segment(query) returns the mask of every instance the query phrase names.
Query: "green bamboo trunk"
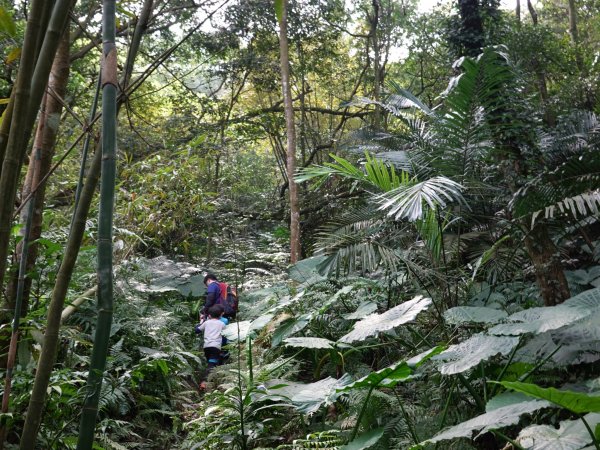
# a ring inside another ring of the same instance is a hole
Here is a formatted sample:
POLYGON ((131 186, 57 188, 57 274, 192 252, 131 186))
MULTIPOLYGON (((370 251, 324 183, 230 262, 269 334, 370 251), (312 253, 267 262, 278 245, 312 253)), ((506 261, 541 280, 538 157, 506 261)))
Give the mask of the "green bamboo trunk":
POLYGON ((0 152, 3 156, 2 167, 0 174, 0 288, 2 288, 8 252, 16 188, 24 154, 19 150, 25 147, 23 131, 30 103, 31 91, 31 79, 34 71, 36 47, 44 9, 48 7, 43 0, 34 0, 31 5, 21 56, 14 94, 11 99, 12 105, 10 127, 8 136, 0 141, 1 146, 6 145, 6 150, 2 149, 0 152))
POLYGON ((34 384, 21 437, 20 450, 33 450, 44 410, 45 397, 49 381, 56 358, 62 310, 85 230, 87 217, 94 195, 99 177, 101 161, 101 153, 98 148, 97 153, 92 160, 87 178, 82 189, 80 199, 72 223, 71 229, 63 258, 58 272, 49 307, 42 349, 38 362, 34 384))
MULTIPOLYGON (((25 282, 25 278, 27 270, 27 257, 32 226, 33 210, 36 199, 35 195, 29 200, 28 209, 28 215, 21 247, 21 258, 19 266, 17 287, 11 337, 7 362, 4 391, 2 400, 1 413, 6 414, 9 409, 9 405, 12 383, 12 378, 16 357, 22 307, 25 282)), ((0 429, 0 449, 4 449, 4 443, 8 429, 5 423, 0 429)), ((40 152, 38 149, 35 156, 35 163, 39 168, 40 152)))
POLYGON ((87 383, 87 390, 82 413, 77 450, 88 450, 92 448, 100 394, 107 356, 113 310, 112 235, 116 169, 116 120, 117 106, 116 102, 117 90, 117 59, 115 41, 115 0, 105 0, 103 4, 103 53, 102 76, 103 89, 102 106, 102 160, 99 221, 98 232, 98 315, 95 337, 87 383))
POLYGON ((36 8, 37 19, 33 22, 28 21, 26 37, 22 53, 17 84, 13 114, 7 146, 0 176, 0 288, 3 284, 9 247, 14 202, 18 180, 37 113, 45 91, 53 61, 66 25, 72 0, 58 0, 54 6, 37 60, 34 67, 34 56, 37 51, 36 43, 39 38, 39 32, 45 9, 51 7, 51 2, 37 1, 32 2, 32 17, 36 8), (29 41, 27 37, 30 30, 32 35, 29 41), (32 54, 27 57, 28 51, 32 54), (22 77, 27 79, 21 82, 22 77))

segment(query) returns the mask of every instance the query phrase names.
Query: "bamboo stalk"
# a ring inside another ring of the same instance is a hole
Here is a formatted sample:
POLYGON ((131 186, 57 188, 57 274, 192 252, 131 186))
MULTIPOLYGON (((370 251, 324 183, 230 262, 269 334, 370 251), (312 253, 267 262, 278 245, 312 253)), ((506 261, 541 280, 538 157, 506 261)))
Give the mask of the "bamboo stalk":
POLYGON ((57 276, 49 307, 42 349, 38 362, 34 384, 21 437, 20 450, 34 450, 36 439, 42 416, 47 388, 56 357, 58 340, 63 306, 86 227, 86 220, 95 191, 99 177, 101 161, 101 152, 98 150, 91 163, 89 174, 84 185, 69 235, 64 254, 57 276))
MULTIPOLYGON (((89 147, 91 136, 91 132, 87 132, 83 146, 81 160, 78 182, 76 188, 74 204, 74 211, 76 211, 79 200, 81 194, 81 190, 83 186, 83 182, 89 147)), ((96 114, 97 107, 101 85, 101 76, 99 75, 98 77, 96 89, 89 118, 89 124, 93 123, 94 118, 96 114)), ((86 125, 86 127, 92 125, 86 125)))
POLYGON ((115 0, 103 0, 103 28, 102 101, 102 159, 99 220, 98 231, 98 317, 87 383, 87 390, 81 417, 77 450, 91 450, 93 444, 96 420, 104 370, 105 370, 113 311, 113 288, 112 233, 116 172, 117 84, 117 52, 115 42, 116 29, 115 22, 115 14, 116 4, 115 0))
POLYGON ((0 141, 1 145, 6 145, 5 149, 0 149, 0 154, 3 154, 2 168, 0 174, 0 288, 2 287, 5 274, 9 246, 12 214, 18 179, 24 155, 25 139, 24 126, 30 103, 31 91, 31 77, 34 70, 36 46, 44 9, 48 7, 43 0, 32 0, 21 56, 13 100, 12 118, 7 139, 0 141))
POLYGON ((80 296, 74 300, 66 307, 62 311, 60 319, 61 323, 68 319, 82 304, 89 300, 93 298, 92 296, 96 294, 97 290, 97 286, 94 286, 86 291, 80 296))
MULTIPOLYGON (((12 332, 9 347, 7 362, 4 390, 1 409, 2 414, 8 413, 9 408, 9 403, 12 381, 12 376, 16 358, 16 353, 18 342, 25 281, 27 270, 27 256, 29 248, 29 243, 33 219, 33 211, 35 204, 35 196, 30 199, 28 206, 28 213, 21 249, 21 257, 19 265, 18 279, 15 302, 14 315, 12 326, 12 332)), ((5 423, 0 429, 0 450, 4 450, 4 444, 8 430, 5 423)), ((40 149, 37 149, 35 157, 36 163, 36 167, 39 168, 41 154, 40 149)))

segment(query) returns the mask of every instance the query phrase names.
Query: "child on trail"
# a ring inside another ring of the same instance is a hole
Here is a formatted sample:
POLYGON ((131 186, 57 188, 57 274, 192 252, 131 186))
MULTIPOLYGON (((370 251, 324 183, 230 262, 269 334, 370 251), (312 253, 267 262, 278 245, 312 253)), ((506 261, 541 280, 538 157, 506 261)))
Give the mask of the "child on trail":
POLYGON ((206 359, 207 359, 208 371, 221 364, 221 350, 223 343, 223 339, 222 332, 225 327, 226 323, 221 320, 224 311, 222 306, 217 304, 212 306, 208 310, 209 318, 200 324, 196 325, 195 329, 196 333, 204 332, 204 344, 203 346, 206 359))

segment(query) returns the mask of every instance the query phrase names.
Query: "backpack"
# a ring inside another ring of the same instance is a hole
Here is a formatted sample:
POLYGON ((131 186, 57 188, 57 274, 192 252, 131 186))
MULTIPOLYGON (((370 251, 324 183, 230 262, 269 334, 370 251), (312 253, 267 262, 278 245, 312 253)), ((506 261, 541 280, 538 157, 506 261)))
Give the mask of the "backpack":
POLYGON ((217 303, 222 305, 224 309, 224 316, 231 316, 236 314, 238 310, 238 298, 236 288, 228 285, 228 284, 223 282, 219 282, 220 296, 217 303))

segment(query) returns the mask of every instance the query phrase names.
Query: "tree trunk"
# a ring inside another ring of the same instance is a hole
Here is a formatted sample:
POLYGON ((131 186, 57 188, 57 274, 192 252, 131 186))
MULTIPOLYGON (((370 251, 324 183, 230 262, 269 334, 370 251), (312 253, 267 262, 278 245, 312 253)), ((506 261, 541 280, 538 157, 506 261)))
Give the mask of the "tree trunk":
MULTIPOLYGON (((540 94, 541 106, 544 113, 544 121, 549 127, 554 127, 556 123, 556 118, 554 113, 550 107, 545 73, 536 54, 532 54, 531 61, 532 65, 536 74, 538 89, 540 94)), ((538 26, 538 15, 530 0, 528 0, 528 9, 531 16, 534 27, 538 26)))
MULTIPOLYGON (((499 158, 499 170, 512 195, 517 194, 528 176, 528 162, 526 157, 522 152, 522 145, 532 145, 530 131, 527 123, 515 123, 511 118, 518 117, 519 111, 510 108, 507 98, 512 98, 514 86, 513 80, 508 79, 504 85, 504 91, 498 90, 496 95, 505 97, 496 108, 491 108, 487 115, 487 120, 495 142, 496 151, 499 158)), ((561 303, 570 297, 568 284, 560 260, 557 249, 551 238, 546 224, 540 221, 530 230, 530 218, 514 219, 524 232, 525 249, 533 265, 538 286, 545 305, 550 306, 561 303)))
MULTIPOLYGON (((376 101, 381 101, 381 87, 382 83, 381 76, 381 63, 380 46, 378 32, 378 28, 380 13, 380 4, 379 0, 372 0, 373 11, 373 15, 369 17, 370 27, 370 32, 369 34, 374 56, 373 61, 374 86, 373 91, 374 97, 376 101)), ((373 126, 378 131, 381 127, 381 121, 382 111, 380 106, 376 105, 373 118, 373 126)))
POLYGON ((101 151, 97 148, 89 170, 89 174, 83 187, 78 205, 74 217, 62 261, 56 279, 49 306, 42 349, 38 362, 34 384, 21 437, 20 450, 33 450, 44 410, 45 397, 49 381, 56 358, 62 310, 85 230, 87 217, 99 178, 101 161, 101 151))
POLYGON ((521 4, 520 0, 516 0, 515 14, 517 22, 517 23, 520 27, 521 21, 521 4))
MULTIPOLYGON (((9 247, 14 201, 19 177, 31 132, 47 83, 52 64, 62 35, 65 28, 72 0, 58 0, 53 9, 38 58, 33 69, 34 64, 35 42, 39 33, 40 18, 43 13, 43 8, 48 8, 50 3, 39 0, 34 0, 31 7, 30 19, 37 17, 33 22, 28 21, 26 36, 23 47, 15 96, 15 103, 7 147, 0 177, 0 288, 3 284, 9 247)), ((0 322, 7 322, 0 317, 0 322)))
POLYGON ((88 375, 85 398, 81 418, 77 450, 90 450, 93 446, 98 406, 108 350, 113 311, 113 292, 112 235, 116 172, 117 88, 117 52, 115 43, 116 25, 115 20, 116 0, 104 0, 103 5, 103 20, 102 105, 102 158, 100 204, 98 227, 98 315, 93 348, 88 375))
POLYGON ((570 37, 575 50, 576 63, 579 70, 583 75, 584 69, 583 60, 579 46, 579 40, 577 24, 577 11, 576 7, 575 0, 568 0, 569 31, 570 37))
MULTIPOLYGON (((42 350, 38 363, 32 396, 31 396, 21 440, 21 450, 33 450, 45 405, 45 396, 56 357, 60 326, 62 315, 68 312, 62 310, 85 230, 86 221, 99 177, 102 153, 96 139, 96 152, 89 169, 89 173, 75 206, 75 210, 70 232, 63 259, 58 273, 49 308, 42 350)), ((126 66, 126 71, 123 75, 122 84, 123 92, 128 89, 133 69, 133 63, 139 51, 139 44, 146 29, 149 15, 147 9, 152 7, 153 1, 146 0, 133 36, 131 46, 135 51, 129 50, 126 66)), ((117 107, 118 112, 126 97, 120 97, 117 107)), ((95 110, 95 101, 91 110, 95 110)))
POLYGON ((296 169, 296 143, 294 114, 291 91, 290 78, 289 53, 287 35, 287 16, 288 4, 287 0, 282 0, 282 14, 279 22, 280 28, 280 52, 281 64, 282 86, 286 121, 287 141, 287 171, 289 187, 290 219, 290 263, 295 264, 300 258, 300 230, 298 192, 297 185, 294 180, 294 176, 296 169))
POLYGON ((535 225, 533 230, 526 236, 524 241, 527 252, 534 266, 536 279, 541 295, 544 300, 545 306, 553 306, 561 303, 570 297, 568 285, 560 259, 558 250, 549 236, 548 229, 542 222, 535 225))
MULTIPOLYGON (((58 100, 64 98, 69 74, 69 32, 65 30, 52 67, 48 85, 48 89, 51 94, 47 94, 44 99, 33 147, 29 160, 28 168, 22 192, 22 199, 26 198, 35 190, 35 202, 32 220, 31 233, 28 240, 32 243, 29 248, 26 265, 28 273, 34 266, 38 248, 35 242, 41 235, 46 183, 40 185, 41 180, 45 177, 50 169, 62 110, 62 102, 58 100), (41 159, 36 164, 35 157, 38 151, 41 159), (39 163, 39 170, 35 169, 39 163)), ((27 312, 31 278, 26 278, 23 295, 23 316, 27 312)), ((7 298, 10 305, 14 299, 17 283, 14 275, 7 288, 7 298)), ((21 223, 27 223, 28 217, 28 208, 23 208, 21 214, 21 223)), ((19 256, 21 244, 16 248, 19 256)))
POLYGON ((527 0, 527 4, 529 12, 531 16, 533 25, 536 26, 538 23, 538 16, 536 11, 532 3, 531 4, 531 0, 527 0))
MULTIPOLYGON (((5 147, 0 149, 0 155, 3 155, 2 168, 0 174, 0 292, 2 289, 7 260, 16 188, 26 145, 24 132, 25 122, 29 107, 31 94, 31 80, 35 64, 35 48, 40 30, 40 23, 44 10, 47 6, 43 0, 32 0, 21 56, 12 105, 12 112, 8 137, 0 142, 5 147)), ((8 323, 13 312, 3 304, 1 323, 8 323)))
MULTIPOLYGON (((12 331, 6 365, 6 370, 4 390, 1 409, 1 414, 6 414, 9 409, 9 403, 12 384, 12 377, 16 356, 19 337, 21 314, 23 303, 23 295, 27 270, 26 266, 27 262, 27 254, 29 246, 29 237, 31 233, 32 220, 35 197, 29 200, 27 207, 29 213, 28 218, 25 224, 25 230, 23 238, 21 242, 20 259, 17 278, 17 286, 14 304, 14 314, 12 326, 12 331)), ((4 450, 4 444, 8 429, 8 422, 1 425, 0 434, 0 450, 4 450)), ((38 171, 40 151, 36 151, 34 166, 34 171, 38 171)))
POLYGON ((484 36, 483 23, 481 18, 478 0, 458 0, 459 9, 461 20, 461 32, 462 36, 461 41, 465 55, 470 56, 477 56, 481 51, 484 45, 484 36))

